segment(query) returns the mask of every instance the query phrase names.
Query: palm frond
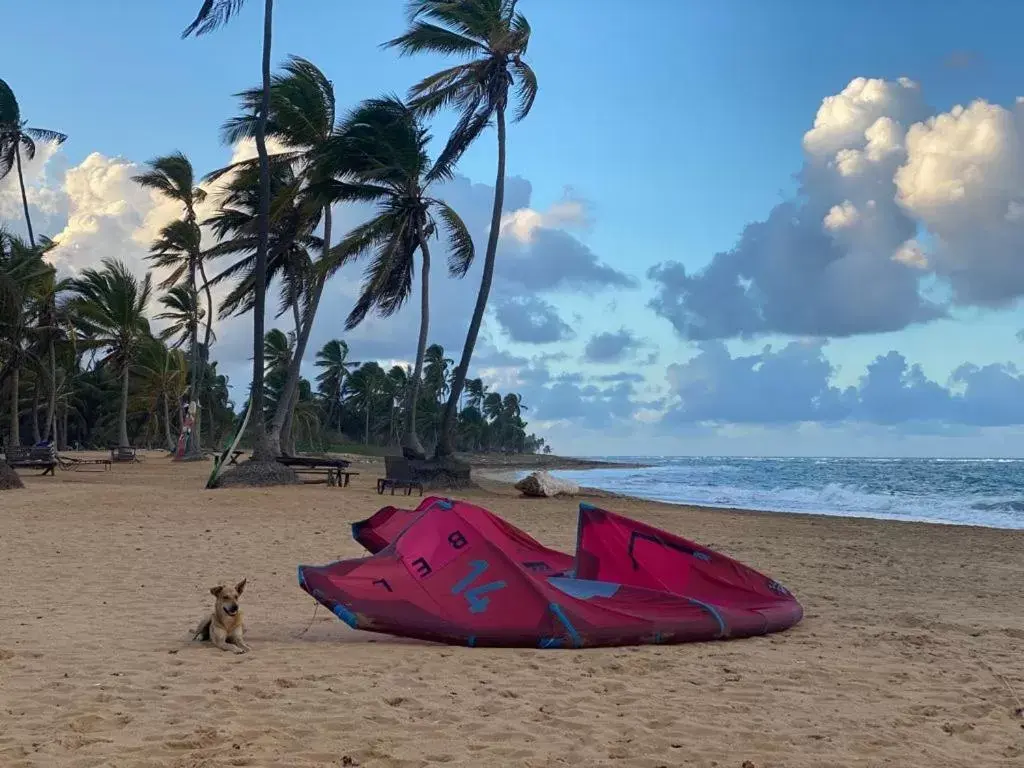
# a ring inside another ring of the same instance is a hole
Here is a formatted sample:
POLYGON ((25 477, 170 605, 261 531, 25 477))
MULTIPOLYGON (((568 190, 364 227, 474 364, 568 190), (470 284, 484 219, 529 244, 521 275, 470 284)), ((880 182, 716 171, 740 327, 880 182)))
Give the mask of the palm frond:
POLYGON ((459 278, 464 277, 472 265, 475 255, 475 246, 467 226, 455 210, 445 202, 440 200, 432 201, 444 223, 447 235, 449 252, 448 257, 448 271, 451 276, 459 278))
POLYGON ((512 120, 516 122, 523 120, 528 115, 532 108, 538 92, 538 82, 535 74, 531 67, 520 60, 512 62, 512 70, 514 74, 516 83, 516 94, 517 106, 512 120))
POLYGON ((57 131, 46 129, 27 127, 23 131, 36 140, 50 143, 61 144, 67 140, 67 135, 57 131))
POLYGON ((424 21, 414 21, 406 33, 383 44, 383 48, 398 48, 402 56, 425 52, 432 53, 472 55, 486 52, 485 46, 476 40, 454 31, 424 21))
POLYGON ((193 22, 183 31, 181 36, 183 39, 194 34, 198 36, 206 34, 217 29, 230 21, 232 17, 238 13, 245 4, 245 0, 204 0, 200 10, 193 22))

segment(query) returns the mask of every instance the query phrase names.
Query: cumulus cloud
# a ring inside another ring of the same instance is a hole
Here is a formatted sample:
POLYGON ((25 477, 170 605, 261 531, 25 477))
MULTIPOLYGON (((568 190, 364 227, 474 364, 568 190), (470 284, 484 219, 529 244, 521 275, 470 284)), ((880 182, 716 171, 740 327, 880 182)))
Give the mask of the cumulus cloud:
POLYGON ((804 161, 796 196, 777 205, 764 220, 747 224, 733 249, 716 254, 704 268, 695 272, 672 260, 655 266, 647 273, 657 288, 650 306, 684 337, 698 341, 776 333, 803 336, 844 336, 897 330, 947 315, 950 307, 923 296, 924 280, 937 279, 951 288, 952 304, 975 306, 1005 305, 1024 295, 1024 274, 1019 257, 1024 247, 1024 104, 1007 108, 981 101, 930 116, 917 84, 904 78, 895 81, 856 77, 840 93, 825 98, 803 139, 804 161))
POLYGON ((495 318, 498 324, 512 341, 536 344, 542 344, 568 340, 574 337, 575 333, 569 325, 561 319, 556 308, 552 304, 537 297, 511 297, 497 303, 494 312, 495 318))
POLYGON ((1024 374, 1010 363, 979 366, 965 364, 955 369, 945 386, 927 377, 919 365, 911 365, 903 355, 893 350, 872 360, 856 386, 839 387, 832 383, 836 370, 825 355, 823 342, 791 342, 777 350, 768 345, 756 354, 733 357, 721 341, 700 342, 698 355, 688 361, 668 366, 667 377, 671 397, 663 419, 667 425, 691 423, 780 425, 807 422, 914 426, 918 431, 926 425, 943 432, 960 427, 1012 426, 1024 424, 1024 374))
POLYGON ((594 335, 587 343, 584 352, 584 359, 589 362, 598 363, 611 363, 623 361, 630 353, 634 352, 643 346, 644 342, 628 329, 622 328, 614 332, 605 332, 594 335))

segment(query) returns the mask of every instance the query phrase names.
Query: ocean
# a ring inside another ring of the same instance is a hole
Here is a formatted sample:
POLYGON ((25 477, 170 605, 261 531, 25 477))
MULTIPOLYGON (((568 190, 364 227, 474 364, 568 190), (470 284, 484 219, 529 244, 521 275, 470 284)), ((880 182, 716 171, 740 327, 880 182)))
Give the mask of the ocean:
POLYGON ((1020 529, 1024 529, 1024 459, 778 458, 692 457, 591 457, 611 461, 651 464, 643 468, 609 468, 551 472, 586 486, 642 498, 673 503, 779 512, 806 513, 1020 529))

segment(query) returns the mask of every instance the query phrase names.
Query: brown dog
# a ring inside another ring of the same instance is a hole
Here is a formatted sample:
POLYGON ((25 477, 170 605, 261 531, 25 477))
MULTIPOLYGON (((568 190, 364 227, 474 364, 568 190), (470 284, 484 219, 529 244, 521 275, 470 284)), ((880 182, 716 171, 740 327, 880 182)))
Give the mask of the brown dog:
POLYGON ((220 585, 211 588, 210 593, 216 597, 214 611, 201 622, 195 631, 194 638, 204 641, 208 640, 222 650, 242 654, 252 649, 244 642, 244 628, 243 615, 238 602, 245 588, 246 578, 233 587, 220 585))

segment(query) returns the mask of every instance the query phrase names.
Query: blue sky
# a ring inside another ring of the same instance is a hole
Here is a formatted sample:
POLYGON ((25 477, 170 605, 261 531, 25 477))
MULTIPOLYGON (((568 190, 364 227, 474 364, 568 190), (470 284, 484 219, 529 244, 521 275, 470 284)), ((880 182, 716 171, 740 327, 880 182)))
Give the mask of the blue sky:
MULTIPOLYGON (((975 135, 985 135, 985 119, 1006 131, 1007 158, 1024 138, 1014 132, 1015 98, 1024 94, 1024 61, 1017 52, 1024 7, 1012 2, 986 4, 983 14, 971 3, 865 2, 855 3, 649 0, 642 4, 592 0, 520 0, 534 30, 529 59, 542 85, 533 114, 509 131, 509 176, 521 179, 519 204, 541 214, 570 199, 582 213, 572 221, 543 221, 539 240, 514 244, 521 269, 536 269, 531 257, 565 273, 545 273, 555 289, 511 277, 494 299, 507 324, 531 313, 555 312, 561 324, 539 343, 515 341, 496 313, 487 320, 481 363, 500 386, 516 387, 535 410, 527 414, 560 451, 592 453, 596 434, 616 453, 738 453, 999 454, 1021 452, 1014 398, 1024 385, 1012 370, 991 389, 978 389, 981 379, 948 380, 964 364, 1020 363, 1023 315, 1012 286, 1024 267, 1006 240, 1019 235, 1012 221, 984 256, 984 210, 966 204, 987 199, 986 182, 1011 207, 1024 184, 1013 167, 985 155, 957 166, 956 130, 946 156, 938 131, 919 143, 921 164, 901 155, 908 205, 886 219, 855 245, 844 299, 799 312, 798 283, 823 296, 823 282, 789 278, 804 248, 821 245, 790 233, 729 257, 748 223, 768 220, 775 205, 795 200, 817 238, 823 213, 848 199, 864 214, 863 200, 834 180, 796 178, 809 161, 804 139, 826 97, 841 94, 856 77, 881 79, 901 129, 981 98, 1008 114, 979 114, 975 135), (733 359, 772 347, 772 356, 792 342, 812 346, 829 367, 811 383, 807 357, 784 369, 781 389, 755 376, 735 392, 715 377, 739 376, 733 368, 707 368, 719 343, 733 359), (890 238, 915 226, 915 243, 941 240, 920 285, 932 280, 938 295, 966 297, 926 321, 927 309, 896 306, 920 290, 890 268, 890 238), (916 411, 907 398, 929 398, 908 375, 892 381, 883 404, 867 391, 850 394, 873 360, 894 350, 954 398, 916 411), (932 177, 911 173, 949 155, 949 174, 988 171, 958 209, 921 189, 932 177), (588 341, 624 330, 639 343, 605 363, 591 362, 588 341), (730 293, 741 262, 765 301, 730 293), (753 410, 736 405, 805 391, 806 401, 753 410), (830 387, 851 401, 830 415, 820 409, 830 387), (683 319, 704 306, 701 322, 727 330, 696 333, 683 319), (683 267, 660 281, 648 270, 670 261, 683 267), (727 278, 694 280, 708 264, 719 264, 727 278), (881 417, 894 402, 914 418, 881 417), (978 416, 979 396, 1003 415, 978 416), (756 304, 757 322, 735 319, 756 304), (624 372, 643 377, 635 382, 608 379, 624 372), (910 78, 916 91, 897 86, 897 78, 910 78), (579 250, 579 262, 565 257, 566 248, 579 250), (862 313, 849 297, 866 296, 862 313)), ((232 95, 258 78, 260 5, 254 1, 232 25, 199 41, 178 39, 198 3, 52 0, 43 13, 22 3, 5 12, 9 26, 26 32, 9 38, 0 54, 0 75, 12 85, 31 124, 64 130, 72 137, 39 177, 41 215, 56 232, 69 220, 89 231, 92 199, 60 176, 97 153, 107 162, 137 163, 174 149, 185 150, 202 172, 221 166, 232 152, 218 141, 218 126, 236 109, 232 95), (70 190, 71 202, 46 202, 45 188, 70 190)), ((275 64, 294 53, 313 60, 333 79, 341 105, 388 91, 398 92, 446 63, 439 58, 400 59, 378 45, 403 30, 403 3, 282 0, 276 5, 275 64)), ((494 173, 494 141, 490 134, 465 156, 459 171, 478 186, 451 193, 485 215, 494 173)), ((379 323, 352 337, 356 355, 402 357, 401 344, 414 339, 414 313, 404 313, 376 336, 379 323)), ((323 313, 313 343, 337 336, 354 286, 338 286, 336 311, 323 313)), ((440 287, 437 309, 471 306, 477 275, 440 287)), ((244 381, 244 323, 224 341, 234 380, 244 381)), ((461 316, 439 321, 436 337, 457 357, 466 320, 461 316)), ((100 246, 95 230, 80 235, 79 264, 100 246)), ((104 206, 99 231, 133 232, 112 224, 114 206, 104 206)), ((884 178, 880 210, 892 202, 893 165, 884 178)), ((433 126, 441 137, 452 119, 444 115, 433 126)), ((863 126, 849 147, 864 149, 863 126)), ((147 211, 139 210, 132 225, 142 227, 147 211)), ((106 166, 93 159, 94 181, 106 166)))

